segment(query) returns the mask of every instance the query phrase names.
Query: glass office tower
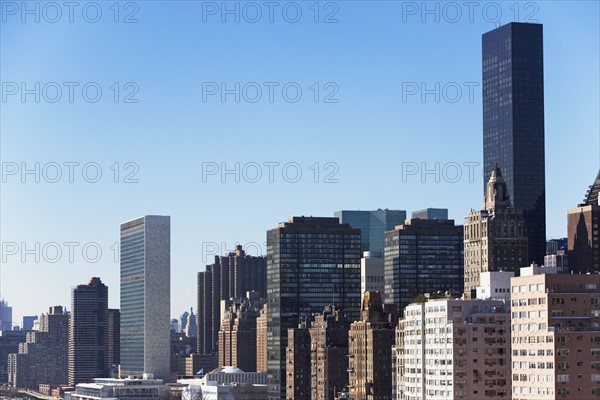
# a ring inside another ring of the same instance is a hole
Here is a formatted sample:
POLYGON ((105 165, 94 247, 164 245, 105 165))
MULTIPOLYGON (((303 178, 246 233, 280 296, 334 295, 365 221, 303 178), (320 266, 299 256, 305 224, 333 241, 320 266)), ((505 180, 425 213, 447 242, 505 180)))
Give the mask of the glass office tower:
POLYGON ((169 380, 170 372, 170 216, 146 216, 121 224, 121 327, 120 344, 121 356, 120 377, 150 373, 157 379, 169 380))
MULTIPOLYGON (((529 242, 529 262, 543 263, 546 236, 545 209, 544 107, 543 42, 542 24, 510 23, 484 34, 482 40, 483 106, 483 141, 484 177, 489 177, 495 168, 499 167, 506 181, 511 198, 513 207, 524 212, 529 242)), ((487 183, 484 178, 484 190, 487 183)))
POLYGON ((379 209, 374 211, 345 210, 336 212, 333 215, 339 219, 341 223, 348 223, 351 227, 361 229, 361 251, 370 251, 372 256, 382 257, 384 248, 384 234, 386 231, 393 230, 396 225, 403 224, 406 218, 406 211, 402 210, 397 210, 379 209))
POLYGON ((297 328, 300 317, 310 316, 322 312, 325 305, 335 305, 352 321, 358 320, 361 303, 361 294, 360 261, 361 255, 360 242, 361 234, 359 229, 352 228, 349 224, 341 224, 337 218, 293 217, 286 223, 281 223, 278 227, 267 232, 267 289, 268 305, 267 310, 268 332, 268 371, 269 399, 278 400, 286 397, 286 348, 288 340, 288 328, 297 328))

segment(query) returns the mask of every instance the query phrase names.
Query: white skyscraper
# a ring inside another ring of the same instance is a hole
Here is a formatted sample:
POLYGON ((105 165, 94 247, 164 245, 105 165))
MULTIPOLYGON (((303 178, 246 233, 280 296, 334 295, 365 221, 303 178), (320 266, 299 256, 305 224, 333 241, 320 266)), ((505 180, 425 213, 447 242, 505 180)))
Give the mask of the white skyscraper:
POLYGON ((169 380, 170 370, 170 216, 145 216, 121 224, 121 340, 120 344, 121 356, 120 376, 151 374, 158 379, 169 380))

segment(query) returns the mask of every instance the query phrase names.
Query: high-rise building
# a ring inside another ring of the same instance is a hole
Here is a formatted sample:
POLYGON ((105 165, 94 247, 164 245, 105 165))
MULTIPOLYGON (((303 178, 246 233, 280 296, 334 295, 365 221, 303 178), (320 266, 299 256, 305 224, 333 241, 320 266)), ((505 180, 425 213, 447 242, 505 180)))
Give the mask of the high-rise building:
MULTIPOLYGON (((508 192, 511 196, 511 204, 515 209, 523 211, 528 239, 528 262, 541 263, 545 254, 546 236, 544 122, 543 28, 541 24, 521 23, 512 22, 499 27, 482 35, 483 113, 483 143, 484 177, 490 176, 496 167, 500 168, 505 178, 508 192)), ((484 180, 484 193, 486 188, 484 180)))
POLYGON ((556 268, 557 273, 561 274, 566 273, 570 273, 569 262, 569 256, 565 250, 559 250, 554 254, 544 256, 544 266, 556 268))
POLYGON ((108 344, 107 351, 108 356, 107 361, 108 367, 112 369, 112 373, 116 376, 118 366, 120 363, 120 309, 108 309, 108 333, 107 340, 108 344))
POLYGON ((188 323, 188 319, 190 314, 186 311, 184 311, 181 315, 179 319, 180 322, 179 325, 181 327, 181 331, 184 332, 187 327, 188 323))
POLYGON ((397 210, 379 209, 374 211, 346 210, 335 212, 333 216, 338 217, 341 223, 348 223, 353 228, 357 228, 361 230, 361 252, 370 251, 373 256, 382 256, 384 248, 384 232, 394 229, 395 226, 403 223, 406 218, 406 211, 402 210, 397 210))
POLYGON ((461 293, 463 289, 463 227, 454 225, 454 220, 438 220, 412 219, 385 233, 385 245, 384 263, 385 275, 385 303, 396 304, 400 311, 418 296, 427 293, 440 291, 444 292, 461 293))
POLYGON ((285 354, 288 336, 288 329, 296 326, 300 317, 307 317, 322 311, 323 307, 328 304, 333 304, 339 307, 353 320, 358 318, 360 306, 360 230, 352 227, 347 223, 340 223, 338 218, 294 217, 267 232, 267 244, 268 258, 267 262, 268 326, 268 371, 269 399, 278 400, 285 397, 285 354))
MULTIPOLYGON (((349 394, 351 400, 371 399, 376 400, 390 400, 392 395, 392 347, 395 341, 394 329, 397 323, 397 316, 395 312, 391 313, 386 312, 386 307, 382 302, 380 294, 376 292, 366 292, 364 296, 360 320, 354 322, 350 325, 349 338, 349 394)), ((395 310, 395 306, 391 307, 395 310)))
POLYGON ((187 337, 192 338, 197 338, 197 320, 192 308, 191 307, 190 312, 190 313, 188 317, 187 324, 185 328, 185 333, 187 337))
POLYGON ((169 381, 170 375, 170 217, 149 215, 121 224, 121 305, 120 310, 121 318, 120 350, 121 354, 120 377, 132 375, 139 376, 145 373, 151 373, 155 378, 169 381))
POLYGON ((599 253, 600 237, 598 227, 600 223, 600 204, 598 194, 600 190, 600 171, 599 171, 593 184, 588 190, 583 202, 575 208, 568 210, 568 244, 569 270, 575 273, 600 272, 600 258, 599 253))
POLYGON ((384 298, 384 279, 385 275, 384 270, 384 260, 382 256, 373 257, 371 252, 364 252, 361 261, 361 293, 368 291, 379 291, 384 298))
POLYGON ((79 285, 72 290, 71 312, 69 325, 68 382, 71 387, 81 383, 91 382, 95 378, 108 377, 108 287, 102 283, 101 279, 93 276, 86 285, 79 285))
POLYGON ((38 316, 23 316, 23 322, 22 330, 26 331, 30 331, 33 330, 34 326, 34 322, 38 320, 38 316))
POLYGON ((393 350, 395 374, 394 389, 394 399, 436 399, 459 400, 503 398, 509 400, 511 391, 510 344, 510 308, 507 300, 483 299, 463 300, 444 296, 410 304, 404 312, 404 318, 400 321, 396 330, 396 345, 393 350))
POLYGON ((39 331, 27 332, 26 342, 19 345, 18 353, 10 354, 8 360, 8 376, 9 386, 38 390, 41 383, 54 386, 67 384, 68 376, 68 357, 69 315, 64 312, 61 306, 50 307, 49 313, 40 315, 39 326, 39 331))
POLYGON ((311 341, 308 327, 310 323, 304 318, 297 327, 288 329, 288 342, 286 350, 286 364, 285 368, 286 374, 286 391, 285 400, 311 400, 311 341))
POLYGON ((594 399, 600 397, 600 274, 556 274, 556 269, 534 266, 522 268, 520 277, 511 278, 512 385, 512 400, 589 399, 594 399))
POLYGON ((568 247, 568 238, 561 238, 557 239, 551 239, 547 240, 546 245, 546 255, 553 255, 557 254, 558 251, 562 250, 566 251, 568 247))
POLYGON ((27 331, 23 330, 14 330, 12 331, 0 331, 0 385, 8 384, 8 355, 14 353, 18 353, 19 345, 25 342, 27 331))
POLYGON ((256 361, 257 359, 256 368, 256 372, 266 372, 268 369, 268 365, 267 361, 268 357, 268 343, 267 336, 268 338, 267 315, 267 303, 260 309, 260 314, 257 318, 256 323, 256 333, 257 337, 256 344, 256 361))
POLYGON ((425 209, 419 210, 411 212, 411 219, 437 219, 448 220, 448 209, 434 208, 427 208, 425 209))
POLYGON ((198 330, 197 332, 198 354, 208 355, 216 353, 218 346, 218 336, 221 320, 221 300, 245 298, 247 292, 255 291, 259 297, 266 298, 266 257, 248 256, 239 244, 235 251, 225 256, 216 256, 213 264, 206 266, 205 271, 198 273, 197 280, 198 308, 196 317, 198 330))
POLYGON ((0 302, 0 331, 9 331, 13 330, 12 319, 12 307, 8 303, 8 302, 2 299, 0 302))
POLYGON ((492 271, 509 271, 518 272, 520 268, 528 264, 528 240, 523 213, 514 209, 511 205, 507 186, 499 168, 495 168, 492 172, 488 182, 483 209, 471 211, 465 219, 464 230, 464 290, 466 298, 474 298, 476 289, 480 284, 480 276, 483 272, 492 271))
POLYGON ((256 371, 257 361, 256 353, 257 347, 257 328, 256 324, 264 301, 256 300, 246 299, 235 300, 225 312, 221 324, 221 328, 219 332, 219 352, 218 350, 219 367, 232 366, 243 370, 247 372, 252 372, 256 371))
POLYGON ((350 326, 350 320, 343 314, 343 310, 328 305, 322 312, 314 317, 309 329, 310 336, 311 370, 311 400, 327 400, 337 398, 338 393, 342 392, 348 385, 348 343, 348 337, 350 326))

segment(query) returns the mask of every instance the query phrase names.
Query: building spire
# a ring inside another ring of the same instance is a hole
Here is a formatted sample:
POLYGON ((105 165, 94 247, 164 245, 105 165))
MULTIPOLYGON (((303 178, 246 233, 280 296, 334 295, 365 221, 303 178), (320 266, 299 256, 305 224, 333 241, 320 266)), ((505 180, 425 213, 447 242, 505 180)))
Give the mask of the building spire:
POLYGON ((487 210, 510 206, 510 200, 506 183, 503 177, 500 168, 496 165, 492 172, 486 188, 485 202, 484 207, 487 210))
POLYGON ((599 197, 600 189, 600 170, 599 170, 594 182, 589 188, 587 192, 582 205, 600 205, 599 197))

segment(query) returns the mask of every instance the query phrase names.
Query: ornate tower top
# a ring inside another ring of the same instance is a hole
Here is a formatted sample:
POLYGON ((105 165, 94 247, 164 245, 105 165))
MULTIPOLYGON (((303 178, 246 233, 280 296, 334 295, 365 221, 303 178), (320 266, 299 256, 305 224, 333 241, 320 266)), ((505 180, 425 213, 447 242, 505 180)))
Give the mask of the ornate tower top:
POLYGON ((492 172, 486 188, 484 208, 487 210, 508 207, 510 206, 510 200, 506 183, 501 173, 500 169, 496 166, 492 172))

